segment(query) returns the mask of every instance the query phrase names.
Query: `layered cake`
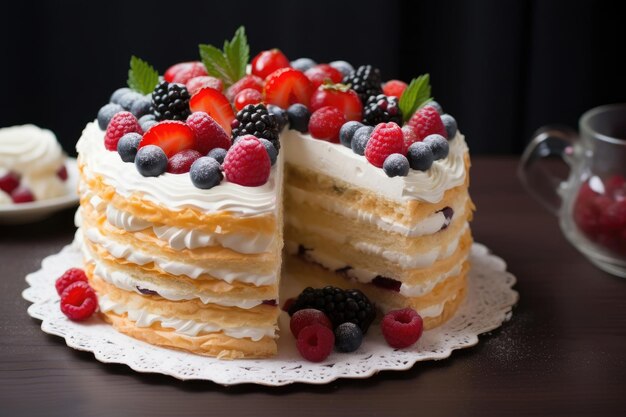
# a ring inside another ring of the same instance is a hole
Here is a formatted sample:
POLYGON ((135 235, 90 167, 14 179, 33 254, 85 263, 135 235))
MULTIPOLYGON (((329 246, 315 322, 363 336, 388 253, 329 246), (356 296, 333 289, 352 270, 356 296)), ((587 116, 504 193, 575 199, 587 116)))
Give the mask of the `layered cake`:
MULTIPOLYGON (((463 136, 457 132, 456 122, 431 98, 428 76, 420 76, 408 84, 396 80, 383 83, 378 70, 368 65, 355 68, 343 60, 320 65, 305 57, 291 62, 277 49, 259 53, 248 66, 248 45, 242 28, 222 50, 206 44, 199 47, 202 60, 175 64, 161 76, 149 64, 133 56, 127 88, 117 90, 99 112, 97 120, 87 125, 77 145, 80 176, 77 242, 83 252, 87 277, 98 295, 100 314, 118 330, 150 343, 220 358, 260 358, 275 355, 281 302, 279 291, 283 250, 325 270, 321 283, 360 289, 381 311, 410 306, 423 316, 426 329, 437 326, 453 315, 465 294, 471 236, 468 224, 474 209, 468 194, 469 155, 463 136)), ((296 271, 288 279, 300 279, 296 271)))

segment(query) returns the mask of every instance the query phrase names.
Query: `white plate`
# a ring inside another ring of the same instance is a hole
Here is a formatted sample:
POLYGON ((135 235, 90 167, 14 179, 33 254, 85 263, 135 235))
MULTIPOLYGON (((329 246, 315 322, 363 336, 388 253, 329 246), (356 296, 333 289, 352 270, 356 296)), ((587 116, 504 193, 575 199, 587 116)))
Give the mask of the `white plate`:
POLYGON ((4 205, 0 205, 0 224, 24 224, 34 222, 45 218, 60 210, 77 205, 80 200, 77 193, 78 175, 77 161, 73 158, 66 158, 65 166, 69 177, 65 183, 66 190, 66 194, 62 196, 50 199, 42 200, 26 203, 4 205))

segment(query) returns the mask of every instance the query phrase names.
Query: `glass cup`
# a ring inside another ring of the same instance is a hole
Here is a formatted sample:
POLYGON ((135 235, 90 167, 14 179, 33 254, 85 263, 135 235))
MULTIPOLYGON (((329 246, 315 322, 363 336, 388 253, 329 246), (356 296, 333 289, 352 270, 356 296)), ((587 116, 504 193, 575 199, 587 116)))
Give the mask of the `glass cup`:
POLYGON ((601 269, 614 275, 626 278, 626 103, 601 106, 590 110, 583 114, 579 121, 579 134, 569 128, 548 126, 537 131, 523 154, 518 171, 520 179, 529 192, 549 210, 559 217, 561 229, 568 240, 593 263, 601 269), (558 156, 569 165, 569 176, 565 181, 549 171, 539 161, 548 156, 558 156))

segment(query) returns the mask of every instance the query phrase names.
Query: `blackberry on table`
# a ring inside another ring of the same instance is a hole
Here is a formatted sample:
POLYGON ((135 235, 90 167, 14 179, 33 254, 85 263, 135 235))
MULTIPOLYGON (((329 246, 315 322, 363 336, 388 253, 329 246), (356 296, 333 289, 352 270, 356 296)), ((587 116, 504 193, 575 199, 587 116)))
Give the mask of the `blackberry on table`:
POLYGON ((190 95, 186 87, 182 84, 174 83, 170 83, 163 81, 156 87, 152 93, 152 111, 157 121, 168 120, 177 120, 184 121, 191 113, 189 106, 190 95))
POLYGON ((252 135, 260 139, 266 139, 272 143, 276 149, 276 151, 280 151, 279 134, 279 124, 274 116, 270 114, 268 110, 264 104, 249 104, 238 112, 235 119, 232 124, 232 132, 233 138, 246 135, 252 135))
POLYGON ((382 79, 379 68, 375 68, 370 65, 364 65, 359 67, 343 79, 343 84, 350 84, 352 89, 356 92, 364 105, 366 104, 369 97, 378 95, 382 93, 382 79))
POLYGON ((354 289, 346 290, 330 286, 319 289, 309 287, 303 290, 302 292, 289 308, 289 312, 290 316, 301 309, 312 308, 322 311, 327 315, 333 324, 333 327, 336 328, 343 323, 350 322, 359 326, 364 334, 365 334, 375 317, 376 313, 374 306, 366 296, 359 290, 354 289))
POLYGON ((380 123, 394 122, 400 126, 402 125, 402 113, 399 106, 398 98, 393 96, 387 96, 383 94, 369 97, 364 107, 363 118, 363 122, 368 125, 375 126, 380 123))

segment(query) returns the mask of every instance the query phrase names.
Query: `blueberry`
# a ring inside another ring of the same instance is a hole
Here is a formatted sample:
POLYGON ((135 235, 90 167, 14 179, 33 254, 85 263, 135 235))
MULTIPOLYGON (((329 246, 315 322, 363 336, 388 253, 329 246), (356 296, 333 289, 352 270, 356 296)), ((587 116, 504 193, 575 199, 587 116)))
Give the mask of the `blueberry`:
POLYGON ((339 135, 340 140, 341 144, 351 149, 351 144, 353 136, 357 129, 364 126, 363 124, 357 121, 350 121, 344 124, 343 124, 340 130, 339 135))
POLYGON ((423 141, 425 143, 430 147, 433 154, 434 160, 442 159, 447 157, 449 152, 449 145, 447 140, 442 136, 437 134, 433 134, 426 137, 423 141))
POLYGON ((441 116, 441 119, 446 129, 448 140, 452 140, 456 136, 458 127, 455 118, 448 114, 445 114, 441 116))
POLYGON ((352 352, 356 350, 361 346, 363 338, 363 334, 359 326, 351 322, 346 322, 339 325, 335 330, 335 345, 337 349, 342 352, 352 352))
POLYGON ((143 98, 143 97, 144 96, 139 93, 134 91, 130 91, 120 97, 119 100, 118 104, 119 104, 126 110, 130 111, 130 110, 132 106, 135 102, 136 101, 143 98))
POLYGON ((124 88, 120 88, 114 91, 110 98, 110 103, 120 104, 119 103, 119 101, 122 96, 133 91, 129 88, 125 87, 124 88))
POLYGON ((443 114, 443 110, 441 105, 437 102, 433 100, 431 100, 424 105, 426 106, 430 106, 436 109, 437 112, 441 115, 443 114))
POLYGON ((276 161, 278 153, 276 149, 272 143, 269 140, 261 138, 259 140, 264 146, 270 158, 271 164, 272 165, 274 165, 276 161))
POLYGON ((351 147, 354 153, 360 155, 364 155, 366 147, 372 132, 375 128, 372 126, 364 126, 357 129, 354 133, 352 138, 351 147))
POLYGON ((168 162, 168 159, 164 151, 159 147, 155 145, 148 145, 139 149, 136 155, 135 164, 137 169, 140 174, 147 177, 151 176, 156 177, 160 175, 166 171, 168 162))
POLYGON ((386 174, 390 177, 401 176, 407 176, 409 172, 409 162, 405 156, 399 153, 395 153, 388 156, 385 160, 383 164, 383 169, 386 174))
POLYGON ((149 113, 151 109, 151 98, 148 96, 142 96, 134 101, 130 109, 130 111, 135 117, 139 118, 149 113))
POLYGON ((433 165, 434 157, 430 146, 423 142, 415 142, 409 146, 407 157, 411 168, 417 170, 422 171, 426 171, 433 165))
POLYGON ((136 157, 140 141, 141 141, 142 137, 140 134, 131 132, 126 134, 122 136, 118 142, 117 146, 117 150, 121 158, 125 162, 134 162, 136 157))
POLYGON ((298 131, 305 134, 308 130, 308 125, 310 117, 310 113, 308 109, 305 105, 297 103, 290 106, 287 110, 287 114, 290 126, 290 128, 298 131))
POLYGON ((144 133, 148 131, 150 127, 157 123, 157 122, 154 115, 152 114, 148 114, 141 116, 138 121, 144 133))
POLYGON ((97 118, 99 126, 101 130, 106 130, 109 123, 112 118, 115 114, 124 110, 120 104, 110 103, 103 106, 98 112, 97 118))
POLYGON ((204 189, 209 189, 219 184, 223 177, 220 164, 218 161, 211 157, 202 157, 198 159, 191 165, 190 172, 190 177, 192 182, 197 188, 204 189))
POLYGON ((341 60, 337 60, 339 61, 334 61, 329 63, 330 66, 336 69, 341 72, 344 77, 348 76, 354 70, 353 66, 349 63, 345 61, 341 60))
POLYGON ((286 111, 280 107, 275 105, 268 105, 267 108, 269 114, 273 115, 275 120, 278 124, 278 131, 282 131, 289 121, 286 111))
POLYGON ((222 164, 225 158, 227 152, 225 149, 221 148, 214 148, 206 155, 218 161, 218 163, 222 164))
POLYGON ((309 58, 300 58, 293 61, 291 61, 291 67, 299 71, 304 72, 310 68, 316 65, 316 62, 309 58))

